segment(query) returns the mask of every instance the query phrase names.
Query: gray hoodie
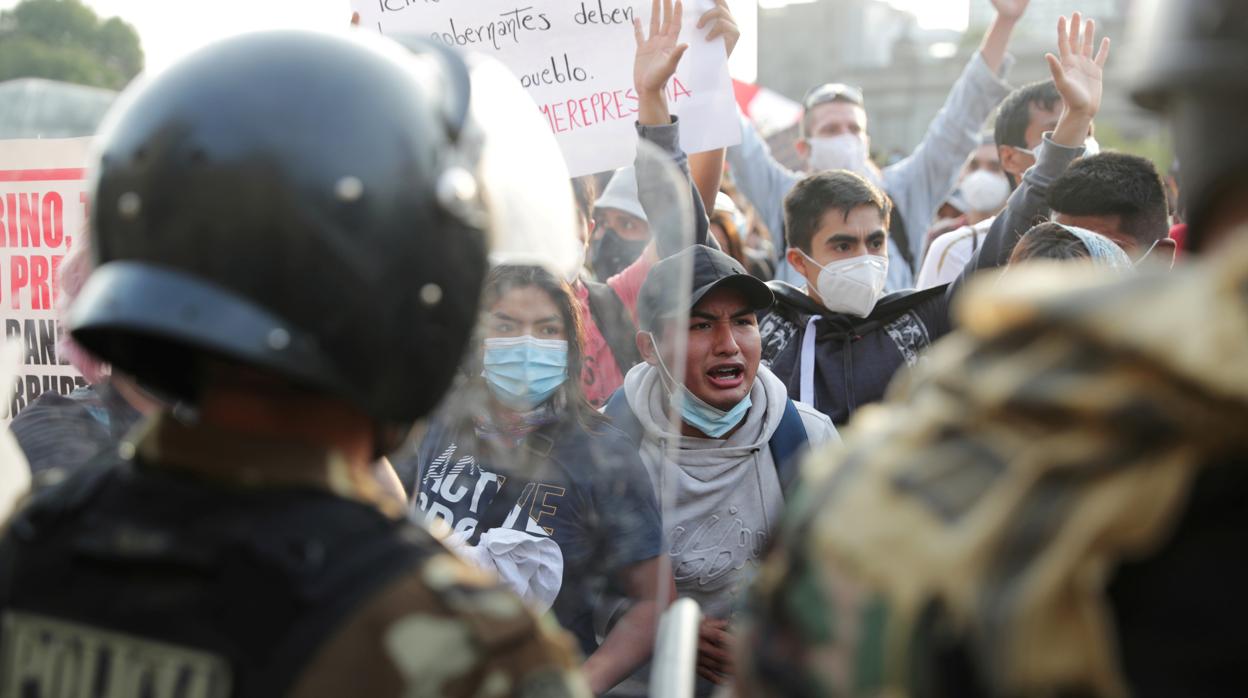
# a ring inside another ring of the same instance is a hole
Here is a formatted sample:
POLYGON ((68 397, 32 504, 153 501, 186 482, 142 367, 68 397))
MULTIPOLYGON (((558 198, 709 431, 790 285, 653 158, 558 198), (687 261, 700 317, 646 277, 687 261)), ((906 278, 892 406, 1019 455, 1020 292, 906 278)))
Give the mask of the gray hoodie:
MULTIPOLYGON (((768 443, 782 417, 788 395, 783 383, 765 367, 760 367, 750 395, 752 404, 741 426, 726 439, 684 437, 666 415, 667 400, 657 368, 643 363, 628 372, 624 385, 625 397, 645 431, 640 453, 663 509, 664 529, 679 596, 696 599, 706 616, 723 619, 731 617, 738 592, 750 583, 769 538, 780 519, 784 503, 779 480, 768 443)), ((805 404, 795 402, 812 448, 840 438, 828 417, 805 404)))

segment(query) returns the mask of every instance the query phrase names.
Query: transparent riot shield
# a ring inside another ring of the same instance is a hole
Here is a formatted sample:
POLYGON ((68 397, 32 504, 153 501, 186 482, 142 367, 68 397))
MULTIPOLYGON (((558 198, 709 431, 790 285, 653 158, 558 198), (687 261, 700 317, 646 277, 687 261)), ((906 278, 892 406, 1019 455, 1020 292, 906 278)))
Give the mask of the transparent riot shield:
POLYGON ((680 445, 680 406, 691 282, 688 255, 674 258, 695 243, 694 188, 670 153, 644 140, 638 143, 635 163, 612 176, 635 178, 636 213, 643 211, 648 245, 623 271, 609 278, 596 278, 585 253, 601 235, 620 235, 619 230, 578 230, 589 218, 578 214, 560 149, 534 106, 509 73, 490 61, 475 61, 472 110, 484 133, 481 175, 495 228, 490 272, 482 292, 477 330, 449 396, 391 459, 409 497, 411 518, 428 526, 464 558, 494 574, 537 612, 550 615, 573 637, 583 653, 585 675, 596 692, 646 696, 660 614, 675 598, 664 513, 674 507, 667 469, 680 445), (637 336, 639 321, 655 335, 637 336), (660 265, 667 271, 656 281, 651 271, 660 265))
MULTIPOLYGON (((21 450, 12 435, 6 431, 0 432, 0 521, 5 520, 16 501, 28 489, 30 480, 29 467, 21 450)), ((9 402, 12 397, 12 390, 21 358, 21 345, 11 340, 0 344, 0 401, 9 402)))
POLYGON ((144 416, 160 409, 161 402, 125 375, 91 355, 72 339, 67 328, 68 309, 92 271, 89 232, 83 227, 50 256, 58 272, 47 281, 47 289, 25 290, 6 307, 12 314, 6 318, 7 347, 0 347, 0 399, 0 440, 17 446, 20 459, 0 457, 0 500, 23 494, 33 485, 37 488, 54 485, 105 452, 117 452, 123 438, 144 416))

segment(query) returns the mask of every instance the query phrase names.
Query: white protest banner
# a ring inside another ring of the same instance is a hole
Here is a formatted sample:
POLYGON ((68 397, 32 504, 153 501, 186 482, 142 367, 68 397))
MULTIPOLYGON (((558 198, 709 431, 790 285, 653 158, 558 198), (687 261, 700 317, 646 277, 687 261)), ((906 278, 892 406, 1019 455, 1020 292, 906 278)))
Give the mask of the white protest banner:
MULTIPOLYGON (((361 27, 394 36, 418 36, 466 51, 482 52, 501 61, 517 76, 556 135, 572 176, 589 174, 633 164, 636 138, 634 127, 638 105, 632 74, 635 45, 632 18, 640 18, 648 32, 651 4, 650 0, 375 0, 352 0, 352 9, 359 13, 361 27)), ((690 46, 668 88, 668 105, 680 118, 682 147, 690 154, 739 143, 740 134, 723 41, 706 42, 708 28, 696 29, 697 19, 714 5, 713 0, 687 0, 680 41, 690 46)))
POLYGON ((5 337, 21 344, 22 366, 15 381, 13 394, 0 402, 0 428, 6 427, 14 415, 45 391, 67 393, 86 383, 64 358, 57 355, 56 341, 59 333, 55 310, 59 297, 59 268, 62 260, 86 226, 87 187, 85 166, 89 138, 0 141, 0 309, 5 337))

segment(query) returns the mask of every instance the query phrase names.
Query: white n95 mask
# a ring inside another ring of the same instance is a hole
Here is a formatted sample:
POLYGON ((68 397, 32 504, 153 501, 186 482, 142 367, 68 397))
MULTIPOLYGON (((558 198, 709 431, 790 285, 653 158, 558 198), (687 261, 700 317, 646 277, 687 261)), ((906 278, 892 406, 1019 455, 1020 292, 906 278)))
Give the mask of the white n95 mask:
POLYGON ((826 308, 830 311, 865 317, 871 313, 883 292, 887 276, 888 260, 885 256, 868 254, 834 262, 822 267, 803 252, 807 260, 821 270, 817 278, 816 289, 826 308))
POLYGON ((848 170, 864 176, 869 174, 867 145, 863 139, 850 133, 845 133, 840 135, 829 137, 814 137, 807 140, 810 147, 809 163, 811 170, 815 172, 827 170, 848 170))
POLYGON ((1000 210, 1005 205, 1010 193, 1010 189, 1008 181, 1004 175, 981 169, 967 175, 962 181, 959 188, 966 203, 970 208, 972 213, 994 213, 1000 210))

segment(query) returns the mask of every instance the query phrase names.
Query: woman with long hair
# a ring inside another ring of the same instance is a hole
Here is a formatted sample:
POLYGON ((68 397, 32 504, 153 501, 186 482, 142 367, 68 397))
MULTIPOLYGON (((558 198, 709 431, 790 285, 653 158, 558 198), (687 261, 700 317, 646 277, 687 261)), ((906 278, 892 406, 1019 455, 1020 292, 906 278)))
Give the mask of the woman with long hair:
POLYGON ((417 451, 408 484, 417 516, 449 532, 449 540, 478 554, 493 539, 513 540, 516 533, 553 539, 562 557, 562 579, 552 608, 560 623, 576 637, 587 658, 584 669, 596 693, 608 690, 649 658, 657 625, 662 530, 658 506, 634 442, 611 426, 587 401, 579 380, 583 358, 580 319, 569 285, 541 267, 508 265, 494 268, 486 282, 479 342, 466 367, 461 387, 432 420, 417 451), (594 628, 594 610, 605 594, 631 597, 632 606, 600 639, 594 628))

